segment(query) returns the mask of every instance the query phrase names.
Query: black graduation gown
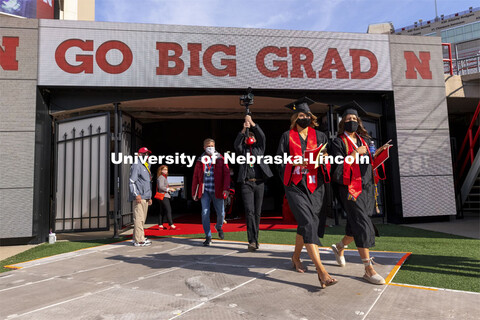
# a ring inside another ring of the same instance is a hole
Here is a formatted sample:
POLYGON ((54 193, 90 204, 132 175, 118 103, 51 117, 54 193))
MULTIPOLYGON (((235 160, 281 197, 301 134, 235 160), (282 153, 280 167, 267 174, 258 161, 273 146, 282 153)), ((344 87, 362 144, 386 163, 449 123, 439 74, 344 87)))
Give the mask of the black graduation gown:
MULTIPOLYGON (((364 248, 374 247, 375 243, 375 228, 369 216, 374 213, 375 205, 375 191, 373 174, 372 169, 372 165, 370 164, 360 164, 360 169, 362 181, 362 191, 356 201, 348 200, 348 186, 343 184, 343 164, 338 164, 332 165, 332 184, 334 192, 342 207, 347 214, 346 235, 353 237, 357 247, 364 248)), ((345 144, 341 138, 337 137, 334 140, 330 148, 329 154, 334 157, 339 155, 345 158, 347 156, 345 144)), ((368 148, 370 140, 364 138, 368 148)))
MULTIPOLYGON (((321 245, 319 238, 324 236, 326 215, 320 215, 323 202, 323 198, 325 193, 324 178, 321 169, 318 167, 317 183, 317 187, 312 194, 308 189, 306 179, 306 175, 303 175, 302 179, 296 186, 293 182, 288 186, 284 186, 285 190, 285 194, 292 212, 298 224, 297 233, 303 237, 304 243, 321 245)), ((289 150, 289 130, 283 133, 278 146, 277 155, 290 154, 289 150)), ((315 131, 317 138, 317 145, 328 142, 326 135, 319 131, 315 131)), ((284 176, 285 164, 282 163, 278 168, 281 179, 283 183, 284 176)), ((307 141, 300 137, 302 152, 306 150, 307 141)))
MULTIPOLYGON (((249 129, 254 133, 256 139, 256 143, 252 146, 251 151, 252 155, 255 156, 264 155, 265 150, 266 146, 266 140, 265 135, 263 131, 257 123, 255 126, 249 129)), ((239 131, 235 140, 234 144, 235 150, 237 154, 246 156, 247 152, 250 152, 250 148, 246 146, 244 142, 247 135, 239 131)), ((259 164, 255 164, 257 170, 260 169, 264 180, 270 179, 273 175, 268 165, 262 160, 259 164)), ((248 164, 244 164, 239 166, 239 170, 238 175, 237 182, 241 183, 245 183, 245 179, 247 178, 247 168, 248 164)))

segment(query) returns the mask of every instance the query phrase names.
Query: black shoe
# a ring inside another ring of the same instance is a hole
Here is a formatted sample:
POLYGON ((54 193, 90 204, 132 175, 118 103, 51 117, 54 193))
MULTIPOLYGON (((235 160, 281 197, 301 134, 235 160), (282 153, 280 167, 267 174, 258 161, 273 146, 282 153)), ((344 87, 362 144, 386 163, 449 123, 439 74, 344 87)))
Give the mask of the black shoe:
POLYGON ((207 237, 205 241, 203 243, 204 246, 210 246, 211 242, 211 237, 207 237))
POLYGON ((218 234, 219 239, 224 240, 224 233, 222 229, 218 230, 215 226, 215 230, 219 233, 218 234))
POLYGON ((248 246, 248 250, 249 252, 253 252, 256 251, 257 247, 256 249, 256 244, 254 243, 249 243, 248 246))
POLYGON ((256 249, 259 249, 259 244, 257 241, 255 245, 256 249))

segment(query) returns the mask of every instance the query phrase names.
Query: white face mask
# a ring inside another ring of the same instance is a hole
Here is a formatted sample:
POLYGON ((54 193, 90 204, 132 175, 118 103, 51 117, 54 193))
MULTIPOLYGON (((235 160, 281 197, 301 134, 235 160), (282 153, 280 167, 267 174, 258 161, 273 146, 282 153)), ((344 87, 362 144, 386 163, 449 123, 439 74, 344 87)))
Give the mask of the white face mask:
POLYGON ((211 155, 210 156, 214 154, 215 152, 215 147, 206 147, 206 149, 205 149, 207 154, 211 155))

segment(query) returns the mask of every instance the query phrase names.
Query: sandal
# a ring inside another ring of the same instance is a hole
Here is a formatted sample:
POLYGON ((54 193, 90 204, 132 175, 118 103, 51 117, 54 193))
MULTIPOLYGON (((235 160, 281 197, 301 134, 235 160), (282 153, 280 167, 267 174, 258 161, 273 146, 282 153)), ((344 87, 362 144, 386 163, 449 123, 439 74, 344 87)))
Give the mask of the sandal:
POLYGON ((344 255, 340 255, 340 251, 348 247, 342 244, 344 243, 340 242, 339 243, 331 245, 331 248, 335 256, 336 261, 339 266, 344 267, 345 267, 346 263, 346 261, 344 255))
POLYGON ((330 276, 329 275, 330 279, 325 281, 322 280, 320 275, 317 270, 317 274, 320 284, 320 288, 323 289, 324 289, 329 286, 335 285, 337 282, 338 284, 338 280, 333 278, 330 276))
MULTIPOLYGON (((373 284, 379 285, 383 285, 386 283, 384 278, 377 273, 373 274, 375 275, 369 276, 366 272, 363 277, 364 279, 373 284)), ((365 267, 367 267, 373 265, 373 257, 372 257, 368 259, 362 259, 362 261, 365 267)))
POLYGON ((297 272, 302 273, 306 272, 308 269, 302 265, 302 261, 299 259, 298 258, 298 262, 295 262, 293 257, 293 255, 291 259, 292 263, 292 267, 294 270, 295 268, 297 272))

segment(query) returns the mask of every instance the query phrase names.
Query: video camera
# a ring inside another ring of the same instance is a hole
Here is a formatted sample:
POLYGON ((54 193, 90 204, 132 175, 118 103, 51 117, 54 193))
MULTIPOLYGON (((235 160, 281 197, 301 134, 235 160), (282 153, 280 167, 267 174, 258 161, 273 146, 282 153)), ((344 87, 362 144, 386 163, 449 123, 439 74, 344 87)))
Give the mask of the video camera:
POLYGON ((248 111, 248 107, 254 103, 254 95, 252 92, 252 88, 250 87, 246 90, 247 94, 240 96, 240 105, 245 107, 248 111))

